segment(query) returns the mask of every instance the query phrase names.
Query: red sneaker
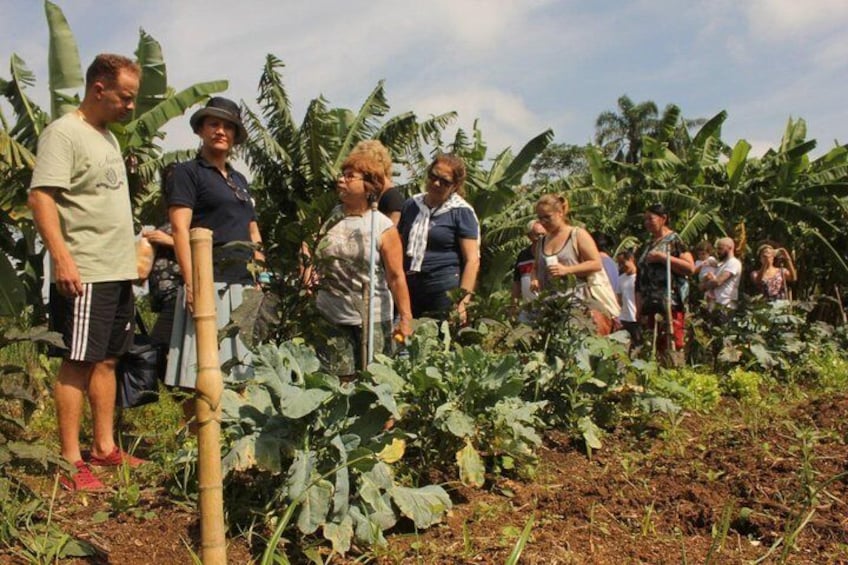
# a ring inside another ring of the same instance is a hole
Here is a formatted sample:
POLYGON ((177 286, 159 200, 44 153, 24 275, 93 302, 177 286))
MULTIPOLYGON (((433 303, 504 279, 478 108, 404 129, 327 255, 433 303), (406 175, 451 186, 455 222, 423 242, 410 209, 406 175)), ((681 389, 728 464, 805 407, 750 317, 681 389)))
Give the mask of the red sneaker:
POLYGON ((88 465, 84 461, 80 460, 72 464, 76 467, 76 471, 73 475, 67 476, 63 475, 60 479, 60 483, 63 488, 72 492, 82 491, 91 492, 105 491, 109 488, 101 482, 97 477, 93 475, 88 465))
POLYGON ((90 456, 90 464, 97 466, 119 466, 126 462, 131 467, 137 467, 147 462, 148 461, 136 457, 123 451, 117 445, 109 455, 102 457, 95 456, 92 452, 90 456))

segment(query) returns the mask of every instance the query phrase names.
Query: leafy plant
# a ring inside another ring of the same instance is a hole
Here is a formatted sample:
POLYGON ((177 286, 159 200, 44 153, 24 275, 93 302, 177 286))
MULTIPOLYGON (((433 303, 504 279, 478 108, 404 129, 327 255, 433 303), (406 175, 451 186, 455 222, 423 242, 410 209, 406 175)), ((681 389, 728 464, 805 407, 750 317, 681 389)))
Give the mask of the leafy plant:
POLYGON ((746 402, 757 404, 761 401, 760 387, 763 381, 762 377, 759 373, 745 370, 740 367, 736 367, 727 374, 726 378, 722 379, 720 383, 722 392, 746 402))
POLYGON ((390 386, 399 399, 402 418, 398 425, 415 436, 412 445, 424 468, 448 466, 451 457, 456 463, 460 480, 465 484, 479 487, 484 483, 487 464, 495 469, 510 469, 535 464, 535 452, 542 440, 537 431, 543 426, 539 415, 547 402, 524 400, 521 395, 532 375, 515 355, 490 352, 477 345, 464 346, 452 342, 446 324, 442 325, 442 338, 435 322, 426 321, 419 325, 406 350, 408 355, 393 361, 383 356, 368 369, 375 381, 390 386))
POLYGON ((313 350, 295 340, 278 345, 262 344, 254 355, 255 377, 252 381, 237 383, 225 391, 222 401, 224 430, 232 445, 223 460, 225 472, 265 471, 272 476, 285 474, 285 479, 266 509, 269 517, 281 514, 283 528, 291 518, 301 534, 310 535, 320 530, 335 552, 342 554, 348 551, 353 538, 367 544, 384 544, 383 531, 394 526, 400 515, 410 518, 418 528, 426 528, 438 522, 451 505, 448 495, 440 486, 430 485, 418 488, 402 485, 396 480, 392 465, 404 456, 404 441, 400 434, 383 431, 388 418, 401 418, 390 386, 361 380, 345 386, 335 377, 318 372, 319 362, 313 350))
POLYGON ((718 377, 714 374, 702 372, 688 367, 673 369, 662 369, 653 384, 656 388, 663 391, 684 407, 699 411, 709 411, 717 405, 721 397, 721 391, 718 377))

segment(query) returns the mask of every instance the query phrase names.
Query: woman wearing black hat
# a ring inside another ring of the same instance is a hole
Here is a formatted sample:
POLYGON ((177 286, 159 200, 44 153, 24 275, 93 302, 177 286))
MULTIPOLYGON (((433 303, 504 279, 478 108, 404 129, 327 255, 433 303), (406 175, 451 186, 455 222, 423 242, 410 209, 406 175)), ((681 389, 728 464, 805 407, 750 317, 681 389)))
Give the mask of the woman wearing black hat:
POLYGON ((673 344, 676 349, 682 349, 684 345, 684 307, 688 294, 688 284, 687 277, 694 272, 694 259, 682 239, 669 227, 669 215, 663 204, 654 204, 646 209, 644 216, 644 225, 651 238, 643 247, 637 265, 636 291, 640 317, 644 328, 652 333, 655 326, 655 316, 659 313, 663 318, 663 323, 658 326, 657 347, 660 352, 666 351, 670 342, 669 335, 673 336, 673 344), (671 335, 667 332, 671 325, 671 335))
MULTIPOLYGON (((175 254, 184 279, 184 286, 178 301, 183 307, 176 311, 165 380, 166 384, 193 388, 196 380, 196 360, 193 319, 188 314, 193 304, 191 255, 189 244, 189 229, 202 226, 213 231, 213 264, 219 329, 228 323, 231 311, 240 304, 244 287, 256 284, 247 266, 255 259, 263 260, 257 249, 261 242, 254 206, 245 177, 231 166, 228 160, 231 149, 246 140, 247 133, 242 122, 238 105, 226 98, 212 97, 205 107, 195 112, 190 119, 191 127, 201 140, 201 147, 195 159, 177 165, 166 183, 169 218, 172 225, 175 254)), ((239 338, 233 337, 221 341, 220 358, 222 362, 232 359, 237 361, 230 373, 233 378, 249 378, 248 351, 239 338)))

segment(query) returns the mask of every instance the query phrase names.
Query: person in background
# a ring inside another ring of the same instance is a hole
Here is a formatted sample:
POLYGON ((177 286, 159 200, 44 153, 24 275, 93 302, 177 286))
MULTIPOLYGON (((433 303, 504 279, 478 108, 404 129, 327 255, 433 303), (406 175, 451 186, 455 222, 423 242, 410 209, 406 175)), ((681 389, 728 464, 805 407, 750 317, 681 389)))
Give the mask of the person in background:
POLYGON ((390 219, 379 211, 373 216, 370 203, 380 196, 385 180, 383 163, 367 152, 353 151, 345 160, 336 187, 341 204, 333 210, 327 223, 330 227, 317 243, 311 273, 305 274, 314 286, 317 308, 323 319, 321 327, 324 340, 315 348, 325 370, 345 378, 351 377, 363 366, 362 343, 367 336, 365 296, 370 280, 370 259, 372 220, 375 231, 377 255, 374 314, 374 349, 376 353, 390 353, 393 334, 407 338, 412 332, 411 324, 412 318, 409 294, 403 269, 402 243, 398 232, 390 219), (392 332, 393 303, 397 310, 397 325, 392 332))
MULTIPOLYGON (((141 235, 153 245, 154 251, 153 265, 148 280, 149 295, 151 311, 158 314, 156 321, 150 333, 151 341, 156 344, 169 345, 175 316, 178 290, 182 282, 182 275, 174 253, 174 244, 170 222, 166 221, 155 229, 147 231, 143 231, 141 235)), ((175 165, 171 163, 162 170, 162 199, 165 203, 165 184, 175 165)))
POLYGON ((731 312, 736 309, 738 302, 738 295, 742 271, 742 264, 735 256, 735 243, 730 237, 724 237, 716 241, 716 250, 719 262, 715 272, 708 273, 703 283, 701 283, 702 290, 709 290, 713 292, 714 302, 722 308, 719 314, 719 324, 727 321, 731 312))
MULTIPOLYGON (((694 248, 696 261, 695 259, 693 274, 698 277, 698 288, 703 290, 705 281, 711 274, 714 275, 718 263, 714 256, 714 250, 712 244, 707 241, 700 241, 694 248)), ((712 290, 704 290, 704 297, 708 307, 714 302, 714 294, 712 290)))
POLYGON ((601 259, 603 268, 609 280, 615 294, 619 294, 618 282, 619 278, 619 272, 617 263, 609 254, 609 250, 612 246, 609 236, 601 232, 593 232, 591 237, 595 240, 601 259))
POLYGON ((116 362, 128 350, 133 338, 134 303, 132 281, 138 277, 127 175, 118 141, 107 126, 131 115, 139 88, 140 68, 134 61, 120 55, 99 54, 86 71, 84 98, 78 109, 53 121, 40 135, 28 200, 35 224, 53 263, 50 291, 50 329, 61 333, 65 348, 60 353, 62 359, 54 389, 61 454, 76 470, 72 476, 59 479, 64 488, 74 491, 98 491, 107 488, 91 471, 89 464, 99 466, 140 465, 143 461, 124 452, 115 442, 113 418, 116 396, 116 362), (84 461, 79 438, 85 396, 89 402, 93 423, 93 442, 88 462, 84 461))
POLYGON ((621 309, 619 320, 631 337, 631 350, 640 346, 642 342, 642 333, 637 310, 635 287, 637 269, 635 255, 633 249, 624 249, 616 257, 620 273, 618 277, 618 296, 621 309))
POLYGON ((535 299, 536 294, 531 288, 537 253, 537 243, 546 233, 544 226, 535 218, 527 224, 527 236, 532 243, 520 252, 514 265, 512 290, 513 306, 514 310, 518 311, 518 321, 526 323, 530 321, 528 313, 524 310, 519 311, 522 302, 528 303, 535 299))
POLYGON ((378 162, 383 169, 384 184, 378 202, 378 211, 388 217, 396 227, 398 224, 405 199, 399 189, 394 186, 391 156, 387 148, 379 140, 364 140, 357 143, 351 151, 351 155, 361 151, 378 162))
POLYGON ((644 225, 650 237, 643 247, 637 262, 636 290, 640 316, 643 329, 653 332, 657 324, 657 348, 661 354, 666 352, 670 339, 677 350, 682 350, 685 344, 685 307, 688 294, 688 278, 694 270, 694 262, 691 254, 679 235, 670 228, 669 221, 669 213, 662 204, 655 204, 648 207, 644 214, 644 225), (663 316, 664 322, 656 324, 656 315, 663 316), (671 274, 670 286, 667 272, 670 267, 671 274), (668 325, 671 325, 672 336, 668 335, 668 325), (667 319, 670 311, 671 319, 667 319))
MULTIPOLYGON (((234 146, 245 141, 247 136, 237 103, 222 97, 213 97, 190 117, 190 125, 201 141, 201 147, 195 159, 178 164, 166 181, 166 192, 175 253, 183 278, 183 284, 179 290, 164 384, 191 389, 196 388, 197 360, 194 323, 191 313, 193 306, 192 267, 189 234, 190 229, 200 227, 213 230, 213 273, 218 328, 222 328, 229 322, 232 311, 242 302, 244 289, 257 285, 248 267, 251 262, 264 260, 260 250, 261 238, 253 202, 246 178, 230 165, 229 156, 234 146)), ((228 378, 245 379, 252 375, 249 351, 238 336, 226 337, 219 345, 219 357, 222 364, 235 360, 228 378)))
MULTIPOLYGON (((565 197, 553 194, 546 194, 539 199, 536 205, 537 218, 548 234, 540 241, 533 287, 540 290, 550 287, 554 281, 574 274, 577 280, 575 291, 582 300, 592 299, 587 279, 591 274, 603 272, 602 262, 596 245, 588 231, 571 225, 568 221, 569 203, 565 197)), ((608 335, 613 327, 613 320, 619 315, 617 302, 614 312, 604 312, 591 308, 591 314, 599 335, 608 335)), ((605 280, 611 301, 616 302, 608 281, 605 280)))
POLYGON ((461 158, 452 154, 439 154, 427 169, 426 191, 407 200, 404 204, 398 226, 404 245, 405 252, 404 263, 414 319, 427 316, 445 320, 451 311, 456 310, 461 324, 468 322, 466 309, 472 298, 480 265, 480 226, 474 210, 463 197, 466 168, 461 158), (452 301, 449 292, 459 288, 464 292, 457 302, 452 301))
POLYGON ((772 244, 764 244, 759 247, 757 252, 760 262, 759 269, 751 273, 752 280, 767 301, 786 300, 789 296, 788 284, 797 280, 797 272, 791 256, 784 247, 775 248, 772 244))

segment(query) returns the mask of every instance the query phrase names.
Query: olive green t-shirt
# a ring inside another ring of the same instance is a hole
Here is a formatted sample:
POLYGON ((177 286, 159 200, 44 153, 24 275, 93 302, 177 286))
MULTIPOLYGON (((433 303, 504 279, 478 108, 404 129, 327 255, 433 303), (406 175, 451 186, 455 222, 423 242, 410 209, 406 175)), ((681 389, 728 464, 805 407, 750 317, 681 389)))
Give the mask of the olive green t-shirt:
POLYGON ((70 112, 50 124, 41 134, 30 188, 53 188, 63 237, 76 264, 83 283, 129 280, 137 278, 132 215, 126 172, 117 139, 110 132, 102 133, 86 122, 75 112, 70 112))

